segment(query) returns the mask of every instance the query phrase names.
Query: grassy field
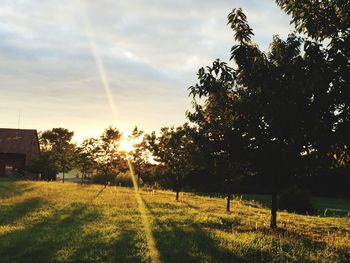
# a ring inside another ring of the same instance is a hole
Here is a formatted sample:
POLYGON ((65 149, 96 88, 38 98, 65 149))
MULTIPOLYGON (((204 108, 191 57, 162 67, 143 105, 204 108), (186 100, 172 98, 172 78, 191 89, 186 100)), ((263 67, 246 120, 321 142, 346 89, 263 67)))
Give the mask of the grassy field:
MULTIPOLYGON (((339 198, 311 197, 311 201, 315 209, 315 214, 322 216, 346 216, 350 215, 350 200, 339 198)), ((271 203, 271 195, 261 194, 243 194, 238 197, 243 199, 243 200, 255 202, 265 207, 269 208, 271 203)))
POLYGON ((197 262, 350 262, 350 218, 304 216, 282 212, 278 214, 278 218, 280 229, 276 231, 269 231, 269 210, 254 203, 236 200, 232 203, 232 213, 225 213, 225 199, 184 194, 180 195, 180 201, 176 203, 174 194, 166 191, 145 192, 140 190, 138 195, 130 188, 89 185, 81 185, 69 183, 16 181, 0 180, 0 262, 152 262, 197 262))

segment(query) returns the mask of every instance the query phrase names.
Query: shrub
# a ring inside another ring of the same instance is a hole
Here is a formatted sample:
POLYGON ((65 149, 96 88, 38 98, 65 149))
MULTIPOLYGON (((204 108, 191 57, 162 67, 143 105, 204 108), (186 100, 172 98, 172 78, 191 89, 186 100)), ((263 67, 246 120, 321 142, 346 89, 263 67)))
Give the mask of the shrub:
POLYGON ((302 214, 313 214, 314 210, 314 208, 311 202, 311 196, 309 192, 307 190, 294 186, 284 190, 279 196, 278 204, 279 208, 280 209, 302 214))
POLYGON ((93 183, 107 185, 107 184, 114 185, 116 184, 117 178, 117 173, 99 173, 101 174, 94 175, 92 178, 93 183))
POLYGON ((132 187, 133 185, 132 179, 130 174, 128 172, 123 174, 122 173, 118 175, 118 176, 115 181, 115 184, 121 186, 125 186, 132 187))

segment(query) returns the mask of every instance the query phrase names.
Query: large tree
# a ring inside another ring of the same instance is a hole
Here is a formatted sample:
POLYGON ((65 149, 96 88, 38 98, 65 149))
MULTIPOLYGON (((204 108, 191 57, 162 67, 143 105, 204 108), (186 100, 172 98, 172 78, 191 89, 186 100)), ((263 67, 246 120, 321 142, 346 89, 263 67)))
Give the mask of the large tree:
POLYGON ((277 195, 281 188, 285 186, 296 177, 306 175, 306 161, 313 157, 323 156, 333 130, 335 115, 332 106, 328 83, 330 78, 329 70, 325 55, 319 43, 309 40, 305 40, 291 33, 286 40, 282 40, 278 36, 274 36, 268 53, 262 52, 252 40, 253 32, 247 22, 245 14, 239 9, 235 9, 228 15, 228 22, 234 32, 234 36, 237 43, 231 49, 231 59, 236 63, 236 86, 239 98, 237 109, 240 120, 237 122, 244 137, 248 138, 250 148, 257 170, 269 181, 272 196, 271 213, 271 227, 275 228, 277 224, 277 195))
POLYGON ((349 166, 350 146, 350 40, 350 0, 345 0, 329 1, 325 0, 319 1, 313 1, 309 0, 299 1, 277 0, 277 4, 288 14, 292 17, 291 24, 293 24, 298 32, 306 36, 308 42, 314 46, 315 52, 322 54, 322 64, 318 63, 320 60, 314 62, 317 64, 317 73, 314 78, 322 79, 323 85, 326 89, 327 93, 330 98, 329 109, 333 118, 332 136, 319 145, 329 152, 329 156, 334 158, 336 164, 346 168, 349 166))

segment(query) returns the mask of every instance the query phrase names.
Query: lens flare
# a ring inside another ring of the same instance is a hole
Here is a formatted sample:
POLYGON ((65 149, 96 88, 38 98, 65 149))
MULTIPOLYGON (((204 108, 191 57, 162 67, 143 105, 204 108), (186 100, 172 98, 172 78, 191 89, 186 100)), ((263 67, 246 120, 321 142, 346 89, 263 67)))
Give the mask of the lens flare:
POLYGON ((133 183, 135 196, 137 201, 139 210, 141 215, 142 222, 143 224, 147 242, 148 249, 150 254, 150 258, 152 263, 158 263, 160 262, 157 248, 156 247, 155 241, 152 233, 150 220, 151 218, 150 214, 144 203, 142 198, 138 190, 138 185, 136 179, 135 173, 131 162, 128 159, 128 164, 133 183))
MULTIPOLYGON (((152 231, 151 226, 151 216, 143 201, 141 196, 138 190, 138 186, 134 170, 130 160, 128 160, 128 164, 133 183, 135 196, 140 214, 145 234, 150 257, 152 263, 158 263, 160 262, 158 253, 152 231)), ((86 33, 89 43, 92 54, 94 58, 100 79, 108 100, 114 119, 115 123, 117 123, 117 113, 116 108, 114 104, 107 73, 106 72, 102 59, 98 50, 95 35, 91 26, 86 12, 84 18, 85 25, 85 29, 86 33)), ((129 145, 125 145, 125 148, 132 150, 132 146, 130 142, 129 145)), ((86 6, 84 0, 82 0, 83 10, 86 11, 86 6)))
POLYGON ((127 139, 122 139, 120 142, 119 150, 123 152, 125 152, 129 153, 133 152, 134 148, 134 146, 133 142, 127 139))
POLYGON ((102 59, 97 47, 96 39, 94 31, 90 23, 86 12, 86 8, 85 1, 83 0, 82 2, 83 8, 84 6, 83 10, 85 10, 84 22, 85 26, 85 31, 89 44, 92 55, 95 61, 96 67, 97 67, 98 73, 100 79, 110 106, 114 119, 115 123, 118 120, 117 115, 117 111, 113 101, 113 98, 107 73, 106 72, 102 59))

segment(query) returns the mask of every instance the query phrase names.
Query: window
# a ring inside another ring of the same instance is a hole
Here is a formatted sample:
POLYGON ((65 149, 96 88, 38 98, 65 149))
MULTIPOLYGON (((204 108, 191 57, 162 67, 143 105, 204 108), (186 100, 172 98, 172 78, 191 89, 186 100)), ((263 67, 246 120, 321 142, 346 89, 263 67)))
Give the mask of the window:
POLYGON ((14 170, 12 165, 5 165, 5 175, 10 175, 13 173, 13 169, 14 170))

